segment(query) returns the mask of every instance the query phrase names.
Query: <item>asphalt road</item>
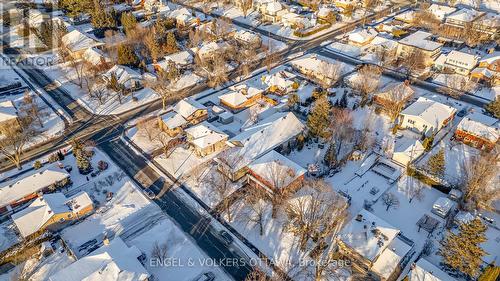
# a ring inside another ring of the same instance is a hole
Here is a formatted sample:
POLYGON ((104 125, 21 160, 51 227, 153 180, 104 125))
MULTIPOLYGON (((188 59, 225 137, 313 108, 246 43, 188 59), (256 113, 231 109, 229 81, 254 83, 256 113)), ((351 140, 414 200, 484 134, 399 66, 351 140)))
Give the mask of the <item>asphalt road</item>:
MULTIPOLYGON (((221 261, 238 260, 236 264, 229 263, 220 265, 224 270, 236 280, 243 280, 253 270, 244 256, 240 255, 239 251, 230 245, 226 245, 218 233, 218 230, 210 224, 211 219, 198 211, 183 200, 172 187, 171 181, 167 179, 161 180, 162 177, 154 170, 150 168, 144 159, 138 155, 119 139, 117 140, 105 141, 99 145, 100 149, 109 155, 112 160, 126 172, 129 177, 133 179, 141 186, 145 185, 156 194, 160 196, 153 200, 184 232, 188 234, 205 253, 212 259, 216 261, 221 261)), ((105 139, 106 135, 101 137, 105 139)))

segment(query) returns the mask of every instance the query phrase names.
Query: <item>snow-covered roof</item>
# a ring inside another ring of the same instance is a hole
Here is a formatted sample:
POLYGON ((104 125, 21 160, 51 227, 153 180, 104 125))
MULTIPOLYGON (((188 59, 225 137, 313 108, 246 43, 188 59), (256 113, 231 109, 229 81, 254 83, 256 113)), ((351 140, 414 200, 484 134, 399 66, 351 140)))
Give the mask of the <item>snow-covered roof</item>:
POLYGON ((482 58, 481 58, 479 62, 482 63, 492 64, 493 63, 498 60, 500 60, 500 51, 496 51, 489 54, 488 54, 482 58))
POLYGON ((278 112, 262 120, 255 125, 246 129, 228 141, 238 146, 234 154, 235 159, 241 158, 233 169, 238 170, 246 166, 254 160, 292 138, 296 136, 304 130, 305 126, 292 112, 278 112))
POLYGON ((251 172, 259 177, 259 180, 264 180, 267 185, 273 186, 276 179, 275 177, 280 177, 279 181, 283 188, 288 186, 296 179, 305 174, 306 170, 291 160, 284 156, 274 150, 271 150, 248 165, 248 167, 251 172))
POLYGON ((381 254, 394 239, 399 234, 400 230, 368 211, 363 209, 362 209, 357 216, 350 221, 341 231, 339 235, 340 240, 346 245, 368 260, 373 261, 381 254), (361 221, 356 220, 360 214, 361 221))
POLYGON ((91 47, 93 48, 88 48, 83 54, 83 59, 84 59, 88 62, 94 65, 98 65, 105 62, 105 63, 109 63, 111 61, 110 57, 103 52, 95 47, 91 47))
POLYGON ((251 44, 255 44, 261 42, 261 37, 257 34, 256 33, 244 30, 239 30, 234 34, 234 38, 237 40, 244 42, 250 43, 251 44))
POLYGON ((264 83, 269 86, 277 86, 281 88, 285 89, 292 86, 294 82, 293 80, 296 76, 296 75, 287 71, 280 71, 270 75, 266 75, 264 78, 264 83))
POLYGON ((185 119, 179 114, 173 111, 171 111, 164 115, 163 114, 162 120, 165 126, 170 129, 174 129, 182 126, 186 124, 187 124, 187 120, 185 119))
POLYGON ((186 119, 188 118, 194 113, 198 110, 204 110, 207 108, 206 107, 195 100, 190 98, 184 98, 175 105, 174 110, 176 112, 186 119))
POLYGON ((203 149, 221 141, 228 139, 228 135, 221 131, 217 128, 208 122, 205 121, 197 125, 189 128, 185 130, 187 134, 192 138, 190 141, 193 144, 203 149))
POLYGON ((463 118, 457 126, 457 130, 463 131, 490 141, 496 143, 500 136, 500 127, 498 123, 498 119, 481 114, 476 112, 468 115, 463 118))
POLYGON ((211 41, 213 42, 206 43, 201 46, 198 51, 198 55, 201 57, 203 57, 215 54, 217 52, 223 50, 228 47, 228 44, 225 42, 215 42, 211 41))
POLYGON ((397 47, 397 41, 390 39, 378 35, 371 41, 369 46, 377 46, 382 47, 389 50, 393 49, 397 47))
POLYGON ((176 9, 171 12, 169 16, 169 17, 174 18, 178 21, 184 22, 185 23, 193 19, 194 19, 191 12, 186 8, 183 7, 183 8, 176 9))
POLYGON ((394 154, 398 153, 402 153, 408 156, 413 159, 417 158, 417 157, 423 153, 425 149, 420 141, 416 139, 404 137, 401 138, 396 140, 396 142, 394 148, 394 154))
POLYGON ((334 42, 327 47, 330 48, 353 57, 357 57, 361 54, 361 50, 359 47, 339 42, 334 42))
POLYGON ((377 273, 381 276, 386 280, 388 280, 390 276, 395 270, 406 255, 412 247, 396 237, 389 245, 381 254, 373 265, 371 269, 372 270, 377 273))
POLYGON ((0 188, 0 207, 5 206, 26 196, 39 191, 49 186, 70 176, 64 169, 57 168, 54 164, 45 168, 33 172, 19 179, 15 179, 4 183, 0 188))
POLYGON ((411 22, 414 20, 415 14, 416 12, 413 10, 409 10, 402 13, 397 14, 395 17, 396 20, 399 20, 405 22, 411 22))
POLYGON ((188 50, 184 51, 183 51, 168 55, 164 57, 166 63, 167 62, 171 61, 173 62, 177 65, 182 66, 190 64, 193 62, 193 56, 190 51, 186 51, 188 50))
POLYGON ((104 44, 93 39, 87 35, 81 32, 77 29, 74 29, 68 33, 63 36, 62 36, 61 40, 62 42, 70 51, 75 52, 93 47, 95 47, 104 44))
POLYGON ((258 94, 262 93, 262 90, 254 87, 249 87, 248 89, 236 91, 232 91, 226 94, 219 96, 219 99, 224 102, 231 105, 236 106, 236 107, 242 104, 252 97, 258 94))
POLYGON ((463 8, 459 10, 452 13, 447 16, 447 21, 450 20, 458 21, 463 22, 471 22, 473 21, 483 13, 469 8, 463 8))
POLYGON ((22 236, 26 237, 36 232, 50 220, 54 215, 72 212, 77 212, 83 208, 92 205, 92 201, 86 192, 81 192, 70 198, 67 198, 63 193, 57 192, 59 193, 46 194, 36 199, 26 208, 12 215, 12 218, 22 236))
POLYGON ((0 102, 0 123, 15 119, 17 118, 17 110, 14 104, 11 100, 8 100, 0 102))
POLYGON ((446 197, 440 197, 434 202, 433 207, 433 209, 438 209, 442 211, 444 213, 448 213, 454 205, 453 201, 450 199, 446 197))
POLYGON ((476 21, 475 20, 474 24, 478 24, 484 26, 493 28, 496 27, 500 27, 500 15, 499 15, 495 13, 487 13, 486 15, 480 18, 476 21))
POLYGON ((140 250, 134 246, 128 247, 118 235, 108 245, 104 245, 87 256, 80 259, 63 269, 48 278, 49 281, 65 281, 69 280, 76 281, 90 280, 95 281, 116 281, 120 280, 133 281, 143 281, 148 279, 150 275, 138 259, 141 254, 140 250))
POLYGON ((399 43, 405 45, 411 46, 424 50, 429 51, 433 51, 443 46, 443 44, 429 40, 428 38, 432 36, 430 33, 422 31, 419 30, 412 34, 400 40, 399 43))
POLYGON ((388 100, 392 100, 393 98, 391 95, 391 91, 394 89, 401 93, 401 100, 405 100, 411 97, 415 92, 411 86, 402 82, 392 82, 394 83, 389 83, 382 88, 379 92, 375 94, 376 97, 388 100))
POLYGON ((472 69, 477 65, 479 58, 478 56, 458 51, 454 50, 453 50, 448 54, 446 56, 446 61, 445 59, 446 64, 448 64, 459 67, 468 69, 472 69))
POLYGON ((128 88, 135 86, 135 83, 138 82, 142 81, 143 79, 142 75, 136 71, 126 66, 120 65, 115 65, 104 74, 104 76, 109 82, 113 73, 116 76, 118 83, 128 88))
POLYGON ((424 97, 419 97, 415 102, 406 108, 401 112, 401 115, 414 116, 418 117, 428 123, 437 127, 456 112, 455 108, 424 97))
MULTIPOLYGON (((320 74, 325 76, 329 76, 328 74, 333 74, 324 71, 327 67, 332 66, 336 66, 338 62, 332 59, 322 56, 310 55, 312 56, 306 56, 296 59, 291 62, 292 66, 306 71, 310 73, 320 74)), ((327 78, 334 78, 330 76, 327 78)), ((339 64, 338 67, 342 67, 339 64)), ((342 73, 342 68, 341 71, 342 73)))
POLYGON ((269 2, 266 6, 266 11, 271 14, 277 13, 277 12, 282 10, 283 8, 283 7, 280 2, 276 1, 272 1, 274 2, 269 2))
POLYGON ((374 39, 378 34, 378 33, 375 29, 371 28, 367 29, 363 28, 361 29, 357 29, 349 33, 348 38, 349 36, 349 41, 362 44, 370 41, 374 39))
POLYGON ((448 275, 439 268, 429 262, 425 259, 421 258, 416 263, 414 267, 412 267, 408 275, 410 281, 453 281, 457 280, 448 275))
POLYGON ((457 8, 444 5, 434 4, 432 4, 427 10, 432 13, 435 17, 442 21, 446 16, 456 11, 458 9, 457 8))

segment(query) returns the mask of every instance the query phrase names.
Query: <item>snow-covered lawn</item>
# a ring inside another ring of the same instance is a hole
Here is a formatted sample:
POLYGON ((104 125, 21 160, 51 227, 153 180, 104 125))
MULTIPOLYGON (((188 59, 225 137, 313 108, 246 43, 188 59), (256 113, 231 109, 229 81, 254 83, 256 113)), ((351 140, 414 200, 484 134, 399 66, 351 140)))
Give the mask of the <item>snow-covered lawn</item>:
POLYGON ((207 156, 201 158, 195 155, 194 150, 187 149, 182 146, 178 146, 172 151, 168 157, 163 154, 159 156, 155 157, 155 160, 172 175, 178 178, 188 175, 192 170, 209 161, 218 154, 217 153, 213 153, 207 156))
POLYGON ((18 236, 17 235, 14 223, 10 220, 8 220, 0 224, 0 252, 1 252, 9 248, 20 241, 20 237, 18 236))
POLYGON ((68 227, 61 232, 61 236, 77 256, 82 256, 89 252, 91 248, 100 244, 105 234, 109 237, 116 235, 120 235, 123 240, 132 235, 136 235, 139 230, 152 225, 162 217, 162 213, 158 206, 148 200, 136 186, 131 181, 127 181, 123 184, 119 185, 119 189, 115 191, 113 197, 110 201, 100 208, 92 215, 81 222, 72 226, 68 227), (86 247, 79 248, 83 243, 95 239, 97 240, 86 247))
POLYGON ((230 280, 220 267, 207 265, 208 257, 169 219, 163 219, 148 231, 131 240, 128 244, 135 246, 147 255, 145 266, 149 273, 155 276, 157 280, 161 281, 176 280, 191 280, 200 275, 207 272, 213 272, 216 276, 216 280, 230 280), (161 244, 166 243, 168 248, 167 252, 168 258, 173 261, 171 265, 158 265, 150 261, 151 257, 151 253, 155 243, 161 244))
MULTIPOLYGON (((144 152, 149 154, 158 149, 162 149, 162 143, 154 139, 149 141, 149 137, 138 129, 137 127, 134 127, 126 131, 126 135, 130 140, 132 142, 141 148, 144 152)), ((164 137, 167 137, 166 133, 164 137)))

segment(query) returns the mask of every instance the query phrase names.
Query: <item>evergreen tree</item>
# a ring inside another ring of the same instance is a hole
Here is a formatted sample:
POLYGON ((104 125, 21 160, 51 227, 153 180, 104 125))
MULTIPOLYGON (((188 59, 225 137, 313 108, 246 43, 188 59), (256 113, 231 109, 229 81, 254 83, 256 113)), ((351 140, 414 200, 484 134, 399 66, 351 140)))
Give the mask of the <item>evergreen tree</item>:
POLYGON ((131 45, 127 44, 120 44, 118 48, 118 64, 134 67, 137 67, 139 64, 139 59, 135 53, 133 48, 131 45))
POLYGON ((442 147, 437 153, 429 157, 429 158, 427 162, 427 168, 430 173, 436 176, 442 176, 444 175, 445 167, 445 155, 444 150, 442 147))
POLYGON ((485 106, 486 111, 487 111, 497 118, 500 118, 500 97, 497 97, 496 99, 485 106))
POLYGON ((488 266, 479 278, 478 281, 493 281, 500 280, 497 278, 500 278, 500 267, 494 265, 494 263, 489 265, 488 266))
POLYGON ((91 22, 92 26, 96 29, 101 29, 116 28, 117 26, 116 21, 114 17, 114 11, 109 12, 105 10, 103 5, 97 0, 94 0, 93 11, 92 9, 91 18, 91 22))
POLYGON ((329 146, 325 155, 324 160, 325 164, 329 167, 333 167, 337 165, 337 153, 336 155, 337 150, 336 146, 334 142, 332 142, 329 146))
POLYGON ((327 97, 325 95, 319 97, 315 102, 312 109, 309 114, 307 121, 307 125, 312 136, 317 137, 323 138, 327 138, 329 134, 327 129, 329 125, 329 119, 331 107, 327 97))
POLYGON ((87 157, 84 155, 83 151, 80 151, 76 156, 76 163, 79 170, 82 174, 84 174, 90 170, 91 166, 91 164, 87 157))
POLYGON ((296 108, 300 101, 298 94, 294 93, 292 93, 288 95, 288 102, 287 100, 288 106, 292 109, 296 109, 296 108))
POLYGON ((168 54, 174 53, 179 51, 177 41, 173 32, 168 32, 167 35, 164 47, 164 51, 168 54))
POLYGON ((135 28, 137 25, 137 20, 134 15, 130 12, 125 12, 127 13, 122 13, 121 18, 121 23, 126 34, 129 35, 130 31, 135 29, 135 28))
POLYGON ((339 107, 342 108, 346 108, 348 104, 347 97, 347 93, 346 95, 345 91, 341 98, 339 102, 339 107))
POLYGON ((446 237, 440 250, 440 254, 443 258, 444 263, 451 268, 459 271, 467 275, 472 278, 476 278, 479 272, 482 262, 482 258, 486 253, 479 245, 487 240, 485 235, 486 227, 477 217, 474 220, 460 225, 458 235, 450 231, 446 237))
POLYGON ((304 146, 305 138, 303 134, 299 134, 296 139, 297 143, 297 150, 300 151, 302 150, 304 146))
POLYGON ((179 70, 176 65, 175 62, 171 61, 169 61, 168 64, 168 68, 166 72, 165 73, 165 77, 170 81, 175 81, 179 78, 180 74, 179 70))

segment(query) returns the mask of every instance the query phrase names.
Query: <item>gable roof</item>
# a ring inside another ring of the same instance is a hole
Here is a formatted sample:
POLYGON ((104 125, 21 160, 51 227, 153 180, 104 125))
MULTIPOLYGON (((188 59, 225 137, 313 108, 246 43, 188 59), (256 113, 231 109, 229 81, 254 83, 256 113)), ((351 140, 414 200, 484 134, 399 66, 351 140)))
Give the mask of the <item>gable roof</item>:
POLYGON ((446 63, 449 64, 460 67, 470 69, 474 68, 478 62, 479 57, 475 55, 470 54, 454 50, 453 50, 447 55, 446 56, 446 63))
POLYGON ((400 40, 399 41, 400 44, 411 46, 428 51, 433 51, 443 46, 443 44, 429 40, 428 38, 433 34, 419 30, 408 36, 400 40))
POLYGON ((90 47, 92 48, 89 48, 84 52, 83 57, 86 61, 94 65, 98 65, 104 62, 108 62, 107 63, 111 61, 110 57, 100 50, 95 47, 90 47))
POLYGON ((487 116, 480 113, 473 113, 464 117, 460 122, 457 127, 457 129, 474 135, 490 141, 495 144, 499 140, 500 134, 500 130, 497 119, 492 117, 487 116))
POLYGON ((378 33, 375 29, 369 28, 370 29, 366 29, 362 28, 364 29, 357 29, 349 33, 348 38, 349 36, 349 41, 352 41, 358 43, 362 43, 373 40, 378 34, 378 33))
POLYGON ((463 8, 447 16, 447 20, 449 19, 458 21, 467 22, 471 22, 484 13, 480 12, 479 12, 473 9, 467 8, 463 8))
POLYGON ((281 187, 286 187, 292 183, 296 179, 301 176, 305 174, 306 170, 291 160, 279 153, 272 149, 271 151, 258 158, 248 165, 248 167, 255 175, 259 176, 262 180, 266 181, 266 184, 273 185, 276 176, 280 177, 279 181, 283 181, 281 187))
POLYGON ((17 110, 14 104, 11 100, 8 100, 0 102, 0 122, 3 122, 15 119, 17 118, 17 110))
POLYGON ((444 5, 435 4, 434 2, 428 9, 429 13, 430 12, 440 20, 443 20, 445 17, 446 16, 456 11, 458 9, 457 8, 444 5))
POLYGON ((370 212, 363 209, 357 214, 361 216, 361 221, 358 221, 356 216, 340 231, 339 236, 340 240, 359 254, 370 261, 374 261, 392 241, 399 234, 400 230, 370 212))
POLYGON ((174 111, 181 115, 182 117, 187 119, 188 118, 194 113, 198 110, 203 110, 207 108, 201 104, 197 101, 193 99, 188 98, 184 98, 177 103, 174 108, 174 111))
POLYGON ((187 122, 187 120, 185 119, 179 114, 173 111, 170 111, 162 117, 162 120, 164 124, 165 125, 170 129, 174 129, 182 126, 186 124, 187 122))
POLYGON ((142 81, 143 79, 142 75, 140 74, 136 71, 126 66, 120 65, 115 65, 104 74, 104 76, 107 80, 111 80, 111 76, 114 74, 116 76, 118 83, 128 88, 134 86, 133 84, 137 81, 142 81))
POLYGON ((245 102, 250 98, 258 94, 262 93, 262 91, 263 90, 252 87, 246 88, 238 89, 235 91, 230 92, 220 96, 219 97, 220 100, 225 102, 231 105, 237 106, 240 105, 245 102))
POLYGON ((406 108, 401 112, 401 115, 415 116, 420 118, 429 124, 436 126, 438 126, 451 116, 456 112, 455 108, 423 97, 419 97, 415 102, 406 108))
POLYGON ((150 275, 139 261, 138 257, 142 254, 136 246, 128 247, 120 237, 116 236, 108 245, 104 245, 88 255, 78 260, 67 267, 59 271, 48 278, 49 281, 65 281, 69 280, 76 281, 119 281, 141 281, 149 279, 150 275))
POLYGON ((228 135, 224 133, 214 126, 205 121, 197 125, 189 128, 184 131, 193 138, 190 142, 201 148, 205 148, 216 143, 228 138, 228 135))
POLYGON ((97 41, 85 34, 76 29, 75 29, 61 37, 62 42, 67 48, 73 52, 74 52, 86 49, 104 44, 102 43, 97 41))
POLYGON ((438 267, 432 264, 425 259, 421 258, 416 262, 414 267, 412 267, 408 275, 409 277, 409 281, 452 281, 456 280, 448 275, 444 272, 438 267))
POLYGON ((63 169, 58 168, 54 165, 47 166, 47 168, 35 171, 19 179, 15 179, 7 182, 2 186, 0 188, 0 207, 5 206, 26 196, 39 191, 57 182, 69 177, 69 174, 63 169))

